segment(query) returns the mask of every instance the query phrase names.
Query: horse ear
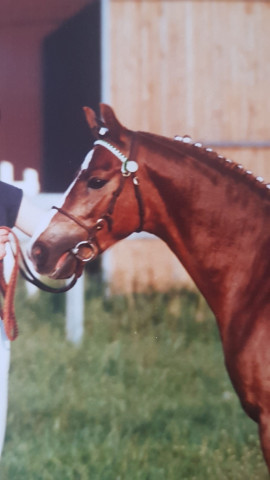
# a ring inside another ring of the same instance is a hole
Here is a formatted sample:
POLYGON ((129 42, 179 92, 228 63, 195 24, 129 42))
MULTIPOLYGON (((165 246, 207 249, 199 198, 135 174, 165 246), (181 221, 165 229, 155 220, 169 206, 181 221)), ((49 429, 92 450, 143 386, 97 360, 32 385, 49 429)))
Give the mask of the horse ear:
POLYGON ((95 138, 103 137, 106 133, 110 134, 110 137, 116 141, 120 141, 122 132, 125 130, 124 128, 117 119, 112 108, 108 105, 104 104, 100 104, 100 110, 104 123, 97 120, 95 112, 91 108, 87 107, 83 107, 84 112, 85 114, 86 120, 90 128, 92 133, 95 138), (104 126, 105 128, 106 131, 104 131, 104 126))
POLYGON ((100 104, 100 111, 106 127, 108 128, 110 136, 116 141, 120 140, 122 132, 125 130, 116 117, 113 110, 109 105, 105 104, 100 104))
POLYGON ((87 107, 83 107, 84 112, 85 114, 86 120, 91 130, 93 135, 97 138, 98 136, 99 125, 98 124, 95 113, 91 108, 87 107))

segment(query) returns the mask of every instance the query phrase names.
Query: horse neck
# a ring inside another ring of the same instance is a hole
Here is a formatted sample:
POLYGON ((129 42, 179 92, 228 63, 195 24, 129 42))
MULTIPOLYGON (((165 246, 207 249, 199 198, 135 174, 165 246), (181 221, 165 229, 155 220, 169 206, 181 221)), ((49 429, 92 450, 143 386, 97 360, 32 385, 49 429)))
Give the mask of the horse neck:
POLYGON ((144 192, 146 207, 146 216, 145 229, 163 239, 174 252, 191 276, 218 318, 223 319, 232 315, 241 292, 254 285, 254 289, 259 288, 254 282, 260 282, 254 278, 254 265, 259 262, 263 271, 260 272, 262 279, 269 270, 269 262, 264 263, 269 254, 265 252, 269 247, 268 230, 270 204, 266 189, 264 195, 256 184, 231 168, 228 168, 215 158, 210 158, 212 154, 200 152, 200 159, 195 156, 194 147, 182 145, 181 150, 169 149, 160 142, 155 142, 148 149, 144 146, 141 153, 145 160, 147 179, 151 185, 144 192))

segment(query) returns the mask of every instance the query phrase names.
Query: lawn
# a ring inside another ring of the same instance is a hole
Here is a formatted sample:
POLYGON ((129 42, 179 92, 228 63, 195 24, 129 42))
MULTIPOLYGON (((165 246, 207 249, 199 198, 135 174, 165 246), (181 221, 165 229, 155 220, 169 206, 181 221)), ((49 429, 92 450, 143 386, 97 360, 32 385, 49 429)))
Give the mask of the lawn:
POLYGON ((17 314, 20 330, 19 338, 12 344, 12 357, 8 424, 5 448, 0 466, 0 480, 233 480, 267 480, 268 476, 259 446, 256 425, 243 413, 224 367, 220 339, 213 316, 197 293, 185 291, 172 292, 165 294, 152 293, 130 297, 105 297, 100 282, 87 282, 85 332, 82 344, 76 348, 65 340, 64 297, 42 293, 28 300, 21 285, 17 297, 17 314))

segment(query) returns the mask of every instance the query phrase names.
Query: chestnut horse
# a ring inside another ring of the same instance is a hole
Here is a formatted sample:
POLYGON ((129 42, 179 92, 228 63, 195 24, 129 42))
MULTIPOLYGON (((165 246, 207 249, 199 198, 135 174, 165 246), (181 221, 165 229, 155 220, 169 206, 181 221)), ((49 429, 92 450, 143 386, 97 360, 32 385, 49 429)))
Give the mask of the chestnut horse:
POLYGON ((62 206, 56 207, 48 224, 33 243, 31 254, 37 271, 55 278, 65 278, 70 276, 86 262, 92 259, 119 240, 126 237, 135 231, 147 231, 163 239, 185 267, 202 293, 216 317, 222 341, 227 369, 234 387, 245 411, 258 425, 261 444, 266 462, 270 471, 270 249, 270 185, 265 183, 261 177, 255 177, 241 166, 219 155, 197 143, 192 144, 189 137, 177 137, 171 139, 145 132, 134 132, 122 126, 109 106, 101 104, 102 122, 97 121, 93 111, 85 106, 86 119, 96 139, 93 148, 88 154, 77 177, 67 191, 62 206))

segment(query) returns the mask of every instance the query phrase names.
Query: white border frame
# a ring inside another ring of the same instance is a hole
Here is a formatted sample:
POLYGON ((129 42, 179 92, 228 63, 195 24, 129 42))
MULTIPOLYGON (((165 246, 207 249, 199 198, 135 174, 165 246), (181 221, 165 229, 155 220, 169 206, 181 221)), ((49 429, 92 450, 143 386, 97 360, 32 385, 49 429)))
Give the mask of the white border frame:
POLYGON ((101 0, 101 33, 100 31, 101 39, 101 100, 102 102, 110 104, 111 99, 110 80, 110 0, 101 0))

